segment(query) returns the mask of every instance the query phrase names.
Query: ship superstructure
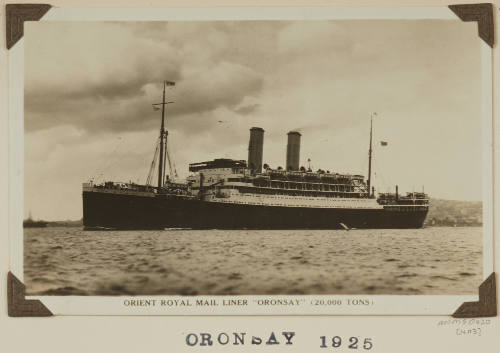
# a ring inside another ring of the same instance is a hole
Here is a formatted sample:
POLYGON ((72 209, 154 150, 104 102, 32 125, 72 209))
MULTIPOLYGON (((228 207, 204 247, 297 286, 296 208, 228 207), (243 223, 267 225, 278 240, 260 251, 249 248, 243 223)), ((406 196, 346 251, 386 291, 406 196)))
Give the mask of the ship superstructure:
POLYGON ((163 96, 160 141, 145 185, 126 183, 107 182, 97 185, 91 182, 83 184, 83 222, 86 229, 162 229, 167 228, 270 229, 404 228, 418 228, 422 226, 428 211, 428 196, 424 193, 399 194, 397 188, 395 193, 380 193, 376 197, 374 188, 371 184, 371 172, 373 116, 370 123, 369 171, 367 180, 361 175, 339 173, 321 170, 313 171, 309 168, 299 167, 301 134, 295 130, 288 133, 285 169, 271 168, 263 162, 264 129, 257 127, 250 128, 248 160, 219 159, 189 164, 191 174, 185 181, 174 181, 166 139, 168 132, 164 129, 165 105, 172 102, 165 102, 165 82, 163 96), (158 163, 158 183, 156 187, 150 184, 158 163), (168 162, 171 175, 164 175, 168 162))
POLYGON ((193 164, 190 165, 190 171, 196 171, 195 175, 188 177, 189 188, 185 188, 187 193, 194 196, 198 195, 201 201, 262 205, 273 206, 329 208, 350 208, 382 209, 386 207, 405 207, 410 206, 416 209, 428 207, 427 196, 422 193, 409 193, 405 196, 389 193, 380 194, 377 199, 368 193, 368 188, 363 176, 357 175, 332 173, 321 171, 316 172, 308 171, 288 171, 269 168, 260 173, 253 174, 251 169, 246 167, 245 161, 224 159, 217 159, 212 161, 193 164))

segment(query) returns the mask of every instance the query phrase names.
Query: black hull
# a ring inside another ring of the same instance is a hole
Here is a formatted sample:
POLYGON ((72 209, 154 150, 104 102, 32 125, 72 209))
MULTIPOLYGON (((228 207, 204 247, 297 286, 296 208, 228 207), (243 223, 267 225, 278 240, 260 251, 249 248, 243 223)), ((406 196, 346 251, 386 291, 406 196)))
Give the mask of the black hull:
POLYGON ((111 193, 89 192, 83 191, 83 224, 86 229, 134 229, 138 230, 174 228, 209 229, 343 229, 341 223, 351 228, 373 229, 378 228, 422 228, 428 210, 396 211, 391 211, 383 209, 356 209, 310 208, 265 206, 207 202, 181 196, 167 195, 157 195, 150 197, 111 193))

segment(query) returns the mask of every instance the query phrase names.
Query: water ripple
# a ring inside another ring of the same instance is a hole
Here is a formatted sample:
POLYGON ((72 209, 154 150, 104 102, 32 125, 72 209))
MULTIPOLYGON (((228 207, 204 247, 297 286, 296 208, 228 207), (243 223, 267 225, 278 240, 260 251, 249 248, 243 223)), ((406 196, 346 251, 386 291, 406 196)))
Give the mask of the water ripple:
POLYGON ((476 294, 482 278, 481 228, 430 228, 415 230, 387 230, 319 231, 301 230, 275 231, 223 231, 219 230, 193 231, 182 230, 162 231, 85 232, 78 228, 25 228, 24 245, 24 278, 28 295, 157 295, 304 294, 476 294))

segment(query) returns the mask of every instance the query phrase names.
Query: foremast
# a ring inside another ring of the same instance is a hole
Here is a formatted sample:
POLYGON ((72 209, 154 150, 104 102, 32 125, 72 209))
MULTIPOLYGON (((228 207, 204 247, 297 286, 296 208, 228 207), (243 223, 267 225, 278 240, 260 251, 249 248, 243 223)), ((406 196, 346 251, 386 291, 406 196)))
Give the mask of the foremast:
MULTIPOLYGON (((170 104, 175 102, 171 101, 167 102, 165 100, 166 86, 175 86, 175 82, 169 81, 163 81, 163 91, 162 102, 160 103, 153 104, 153 107, 156 107, 157 105, 161 105, 162 114, 160 132, 160 143, 159 154, 158 177, 158 190, 164 186, 165 174, 165 159, 168 155, 167 148, 167 142, 168 132, 165 128, 165 105, 170 104)), ((169 163, 170 165, 170 158, 169 163)))

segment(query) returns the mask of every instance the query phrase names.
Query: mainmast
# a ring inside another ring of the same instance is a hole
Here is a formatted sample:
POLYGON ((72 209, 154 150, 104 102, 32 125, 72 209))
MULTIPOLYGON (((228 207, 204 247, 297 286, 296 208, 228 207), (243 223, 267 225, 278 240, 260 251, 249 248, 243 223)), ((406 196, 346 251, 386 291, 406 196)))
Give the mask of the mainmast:
POLYGON ((370 134, 369 151, 369 155, 368 174, 367 182, 368 192, 369 196, 371 196, 371 173, 372 153, 372 140, 373 120, 373 113, 371 114, 370 123, 370 134))

